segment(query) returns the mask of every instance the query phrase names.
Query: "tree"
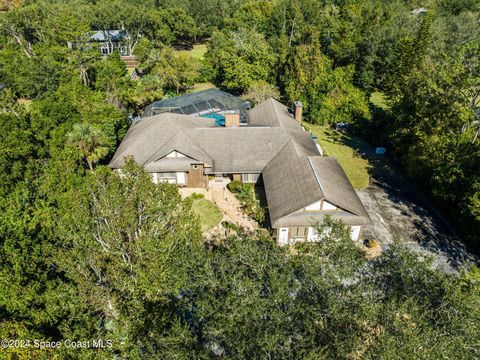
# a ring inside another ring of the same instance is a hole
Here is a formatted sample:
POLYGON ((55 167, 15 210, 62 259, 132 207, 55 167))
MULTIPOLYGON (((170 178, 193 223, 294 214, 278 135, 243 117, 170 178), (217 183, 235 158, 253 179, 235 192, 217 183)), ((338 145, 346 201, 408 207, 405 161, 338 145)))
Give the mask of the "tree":
POLYGON ((208 45, 207 59, 211 64, 216 73, 216 81, 227 89, 236 92, 245 92, 255 81, 268 81, 271 74, 271 68, 275 59, 269 46, 262 35, 252 30, 241 29, 234 32, 219 32, 215 33, 208 45))
POLYGON ((146 32, 150 38, 160 44, 164 44, 171 45, 171 44, 182 45, 191 44, 196 36, 196 25, 194 20, 186 13, 184 9, 178 8, 167 8, 150 12, 150 26, 146 32))
POLYGON ((265 101, 270 98, 274 98, 279 99, 280 95, 279 90, 275 86, 265 82, 261 81, 260 82, 256 82, 251 85, 248 89, 241 97, 246 100, 251 102, 253 106, 257 105, 265 101))
POLYGON ((190 208, 190 203, 181 199, 176 187, 169 184, 154 184, 150 175, 129 159, 120 176, 107 168, 99 167, 87 177, 81 186, 56 196, 60 211, 58 248, 52 259, 77 291, 69 300, 80 316, 78 325, 73 318, 65 319, 66 335, 81 332, 83 336, 91 336, 114 340, 113 348, 101 350, 107 354, 119 353, 128 358, 140 358, 146 354, 153 355, 160 352, 169 336, 173 337, 175 319, 170 304, 190 285, 189 274, 197 271, 195 249, 201 246, 200 228, 190 208))
POLYGON ((144 55, 144 59, 140 67, 145 73, 156 77, 161 84, 165 92, 172 92, 176 94, 182 93, 189 89, 196 81, 199 76, 200 63, 189 56, 185 54, 177 54, 171 49, 167 47, 163 47, 159 49, 155 48, 150 50, 147 55, 144 55))
POLYGON ((287 60, 282 78, 284 92, 289 102, 300 100, 304 103, 306 114, 312 122, 324 124, 338 122, 347 122, 351 123, 358 119, 369 119, 370 115, 367 102, 364 93, 352 84, 353 72, 353 67, 340 67, 333 70, 331 60, 321 52, 318 44, 314 43, 309 45, 303 45, 296 47, 287 60))
POLYGON ((90 170, 93 171, 93 165, 106 156, 109 152, 109 148, 105 145, 106 141, 105 136, 99 129, 91 125, 84 123, 74 125, 73 129, 67 136, 67 142, 78 150, 82 158, 86 160, 90 170))

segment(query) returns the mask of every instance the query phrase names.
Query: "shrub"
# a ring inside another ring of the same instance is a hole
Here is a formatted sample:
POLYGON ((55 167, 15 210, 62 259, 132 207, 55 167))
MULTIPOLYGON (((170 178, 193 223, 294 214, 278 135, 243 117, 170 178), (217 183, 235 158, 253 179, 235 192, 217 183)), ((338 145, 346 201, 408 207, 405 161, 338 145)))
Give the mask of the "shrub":
POLYGON ((375 248, 379 246, 378 242, 376 241, 378 240, 372 239, 368 239, 364 241, 364 245, 368 248, 375 248))
POLYGON ((242 208, 245 213, 256 221, 261 224, 265 219, 265 210, 260 206, 260 202, 256 197, 254 185, 252 184, 242 184, 240 191, 236 193, 236 195, 240 202, 242 208))
POLYGON ((205 197, 204 194, 196 193, 194 193, 190 195, 190 197, 192 200, 196 200, 203 199, 205 197))
POLYGON ((235 180, 231 182, 227 185, 228 190, 232 192, 233 193, 239 193, 241 192, 243 187, 244 187, 242 182, 235 180))

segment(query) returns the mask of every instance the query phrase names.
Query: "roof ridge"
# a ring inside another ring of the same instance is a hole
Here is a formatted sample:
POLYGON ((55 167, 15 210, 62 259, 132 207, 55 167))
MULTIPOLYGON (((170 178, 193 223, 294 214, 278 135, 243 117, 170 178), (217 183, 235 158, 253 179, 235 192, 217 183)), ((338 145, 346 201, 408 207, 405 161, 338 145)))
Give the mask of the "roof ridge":
POLYGON ((276 100, 272 97, 271 97, 268 99, 272 107, 276 117, 278 124, 280 128, 284 128, 283 127, 279 119, 279 115, 275 106, 275 102, 276 100))
MULTIPOLYGON (((213 166, 214 158, 200 145, 190 136, 188 134, 186 130, 184 132, 183 128, 182 131, 192 142, 194 144, 206 155, 211 159, 212 163, 211 165, 213 166)), ((190 130, 199 130, 196 128, 192 129, 187 129, 190 130)))
POLYGON ((318 175, 316 171, 314 166, 313 165, 311 160, 311 156, 308 156, 308 161, 311 168, 314 174, 316 180, 325 198, 325 195, 324 190, 318 175))

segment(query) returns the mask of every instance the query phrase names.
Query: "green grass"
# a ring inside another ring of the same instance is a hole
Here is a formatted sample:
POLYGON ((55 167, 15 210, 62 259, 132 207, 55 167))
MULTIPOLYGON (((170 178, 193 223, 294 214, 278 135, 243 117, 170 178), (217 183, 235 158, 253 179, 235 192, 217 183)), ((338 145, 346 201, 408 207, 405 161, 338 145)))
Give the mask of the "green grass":
POLYGON ((208 200, 204 199, 198 199, 193 202, 192 207, 194 213, 198 215, 200 220, 201 226, 201 231, 204 232, 211 229, 219 223, 223 217, 222 213, 216 205, 212 202, 208 200))
POLYGON ((195 59, 202 60, 204 59, 204 56, 207 51, 207 45, 205 44, 195 44, 192 49, 188 50, 181 50, 177 51, 177 53, 182 54, 186 54, 190 56, 195 59))
POLYGON ((370 102, 374 105, 384 110, 386 110, 388 109, 388 105, 386 101, 385 95, 381 92, 373 92, 370 97, 370 102))
POLYGON ((341 133, 326 126, 308 124, 304 124, 305 128, 313 133, 318 139, 317 141, 322 148, 325 156, 335 157, 344 170, 354 188, 359 189, 363 189, 367 187, 369 183, 369 170, 370 166, 368 161, 360 156, 355 149, 357 148, 366 151, 372 151, 372 147, 359 138, 341 133))

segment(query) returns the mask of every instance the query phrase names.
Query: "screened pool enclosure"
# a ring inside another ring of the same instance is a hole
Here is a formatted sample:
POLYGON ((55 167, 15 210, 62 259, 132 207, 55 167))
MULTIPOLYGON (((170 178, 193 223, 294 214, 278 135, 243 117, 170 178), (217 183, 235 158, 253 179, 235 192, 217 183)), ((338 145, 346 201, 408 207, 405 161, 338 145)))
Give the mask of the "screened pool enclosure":
POLYGON ((147 117, 160 114, 167 112, 172 113, 198 116, 215 118, 220 126, 225 119, 223 115, 230 111, 235 110, 240 111, 240 122, 246 124, 247 122, 247 110, 250 109, 250 104, 251 103, 215 88, 158 101, 151 104, 144 110, 143 117, 147 117))

